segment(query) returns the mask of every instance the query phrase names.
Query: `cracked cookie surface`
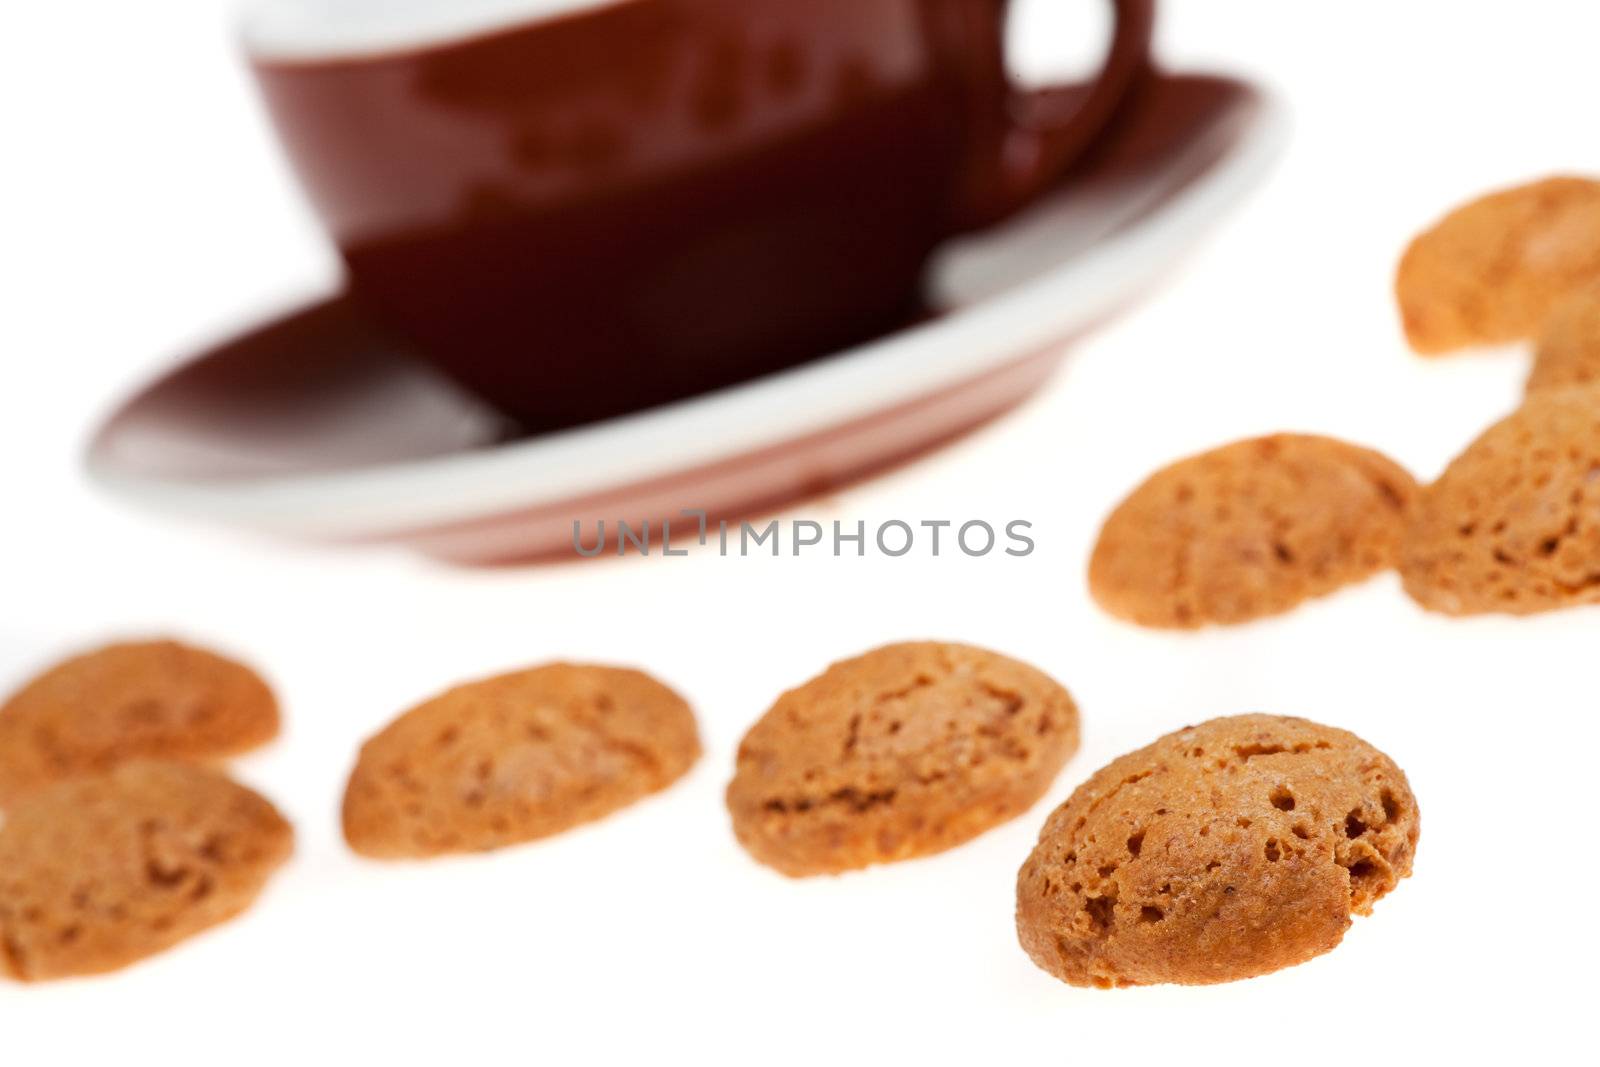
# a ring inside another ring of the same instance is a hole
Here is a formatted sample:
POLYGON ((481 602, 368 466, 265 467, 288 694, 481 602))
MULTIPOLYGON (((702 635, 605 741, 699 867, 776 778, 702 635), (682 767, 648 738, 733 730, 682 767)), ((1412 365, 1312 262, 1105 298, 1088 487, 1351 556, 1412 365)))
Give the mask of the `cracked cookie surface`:
POLYGON ((836 664, 807 683, 784 694, 744 737, 726 797, 737 839, 757 860, 793 877, 828 874, 935 853, 956 846, 1021 813, 1039 799, 1078 746, 1078 711, 1067 690, 1036 668, 994 653, 964 645, 927 642, 891 645, 836 664))
POLYGON ((1351 733, 1295 718, 1247 715, 1218 719, 1172 733, 1107 765, 1076 790, 1047 820, 1037 845, 1018 875, 1016 923, 1022 947, 1041 968, 1072 985, 1104 987, 1161 983, 1206 984, 1252 977, 1305 961, 1338 945, 1354 913, 1365 914, 1410 871, 1419 833, 1418 807, 1403 773, 1389 758, 1351 733))
POLYGON ((1600 601, 1600 390, 1572 388, 1535 393, 1512 415, 1493 425, 1463 451, 1420 496, 1407 534, 1400 563, 1405 590, 1427 609, 1455 615, 1490 613, 1527 614, 1600 601))
POLYGON ((551 835, 605 816, 671 784, 689 770, 702 751, 690 706, 668 687, 637 670, 555 663, 459 686, 406 712, 364 745, 347 787, 343 807, 344 836, 355 851, 374 858, 420 858, 448 853, 490 850, 551 835))
POLYGON ((248 908, 293 849, 293 830, 267 799, 213 771, 175 763, 133 762, 102 776, 82 777, 38 791, 9 811, 0 830, 0 963, 17 978, 32 981, 114 971, 163 950, 248 908))
POLYGON ((114 644, 67 659, 32 679, 0 706, 0 807, 8 806, 29 793, 70 777, 101 773, 134 759, 206 762, 241 753, 274 739, 279 729, 278 703, 268 686, 249 668, 211 652, 169 640, 114 644))
POLYGON ((1578 287, 1600 281, 1600 181, 1579 177, 1555 177, 1490 194, 1456 209, 1410 243, 1399 265, 1394 286, 1404 329, 1412 348, 1421 354, 1438 354, 1473 345, 1504 343, 1534 337, 1557 304, 1578 287))
POLYGON ((1240 441, 1181 460, 1153 474, 1116 507, 1102 528, 1089 565, 1089 586, 1094 599, 1110 614, 1147 627, 1193 628, 1210 623, 1237 623, 1284 612, 1309 599, 1366 578, 1395 564, 1407 510, 1417 490, 1411 475, 1377 452, 1327 437, 1279 434, 1240 441))

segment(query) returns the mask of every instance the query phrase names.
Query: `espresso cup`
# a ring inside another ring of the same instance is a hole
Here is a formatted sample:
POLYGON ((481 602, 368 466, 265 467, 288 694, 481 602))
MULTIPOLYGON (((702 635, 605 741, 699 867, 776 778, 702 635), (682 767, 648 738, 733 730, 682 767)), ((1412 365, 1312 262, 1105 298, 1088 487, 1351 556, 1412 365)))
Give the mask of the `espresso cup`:
POLYGON ((245 19, 247 49, 275 125, 313 205, 343 255, 351 292, 371 315, 472 391, 535 430, 569 426, 649 407, 782 369, 888 332, 918 317, 926 265, 941 241, 1011 215, 1050 189, 1091 142, 1146 65, 1155 0, 1069 0, 1112 5, 1116 23, 1099 77, 1083 85, 1028 92, 1013 86, 1003 53, 1008 0, 260 0, 245 19))

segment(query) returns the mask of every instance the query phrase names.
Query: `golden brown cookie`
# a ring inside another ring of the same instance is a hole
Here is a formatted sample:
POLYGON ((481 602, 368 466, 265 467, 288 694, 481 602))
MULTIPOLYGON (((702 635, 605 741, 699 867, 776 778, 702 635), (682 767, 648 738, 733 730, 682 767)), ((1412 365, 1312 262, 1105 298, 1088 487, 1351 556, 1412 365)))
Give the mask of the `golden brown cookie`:
POLYGON ((1600 389, 1556 389, 1531 395, 1518 411, 1489 428, 1449 465, 1439 479, 1420 494, 1404 543, 1400 571, 1406 591, 1427 609, 1457 615, 1494 612, 1526 614, 1600 601, 1600 389))
POLYGON ((132 762, 104 775, 78 778, 37 791, 8 812, 0 829, 0 964, 17 978, 31 981, 101 973, 122 968, 241 913, 253 903, 272 874, 292 853, 293 830, 266 799, 211 770, 175 763, 132 762))
POLYGON ((1556 177, 1494 193, 1460 207, 1412 241, 1400 261, 1395 286, 1405 332, 1412 347, 1421 354, 1437 354, 1472 345, 1504 343, 1535 336, 1556 304, 1578 287, 1600 281, 1600 181, 1575 177, 1556 177))
POLYGON ((1533 367, 1526 385, 1528 394, 1548 389, 1575 386, 1600 386, 1600 284, 1583 288, 1566 298, 1551 314, 1541 330, 1533 367))
POLYGON ((1020 814, 1039 799, 1078 745, 1078 712, 1068 692, 1041 671, 991 652, 956 644, 912 643, 888 646, 832 666, 820 676, 784 695, 745 735, 726 797, 737 839, 756 859, 790 876, 826 874, 935 853, 960 844, 1020 814))
POLYGON ((202 762, 236 755, 273 739, 280 728, 277 701, 268 686, 249 668, 211 652, 171 641, 115 644, 68 659, 33 679, 0 706, 0 806, 7 806, 31 791, 77 775, 101 773, 134 758, 202 762))
POLYGON ((1410 871, 1419 833, 1418 807, 1403 773, 1388 757, 1348 732, 1295 718, 1245 714, 1188 727, 1114 761, 1096 773, 1050 816, 1017 881, 1017 928, 1023 948, 1042 969, 1073 985, 1105 987, 1161 983, 1206 984, 1252 977, 1305 961, 1338 945, 1354 913, 1365 914, 1410 871))
POLYGON ((1210 623, 1236 623, 1289 610, 1303 601, 1368 577, 1394 564, 1406 512, 1417 489, 1409 473, 1378 453, 1326 437, 1282 434, 1241 441, 1182 460, 1152 475, 1116 508, 1103 527, 1088 567, 1091 595, 1106 612, 1148 627, 1191 628, 1210 623))
POLYGON ((354 851, 375 858, 420 858, 449 853, 489 850, 552 835, 609 814, 673 783, 695 763, 701 750, 692 710, 675 692, 640 671, 608 667, 553 664, 459 686, 408 711, 364 745, 346 791, 343 808, 344 835, 354 851))

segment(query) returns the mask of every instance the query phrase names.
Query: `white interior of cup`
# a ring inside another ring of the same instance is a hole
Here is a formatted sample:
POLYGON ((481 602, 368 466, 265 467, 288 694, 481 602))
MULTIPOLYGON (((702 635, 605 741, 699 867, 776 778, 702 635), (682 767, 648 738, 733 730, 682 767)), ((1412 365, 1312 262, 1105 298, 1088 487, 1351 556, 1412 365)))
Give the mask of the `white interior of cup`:
POLYGON ((242 11, 241 28, 244 44, 250 55, 262 59, 312 59, 397 51, 474 36, 623 2, 628 0, 247 0, 242 11))

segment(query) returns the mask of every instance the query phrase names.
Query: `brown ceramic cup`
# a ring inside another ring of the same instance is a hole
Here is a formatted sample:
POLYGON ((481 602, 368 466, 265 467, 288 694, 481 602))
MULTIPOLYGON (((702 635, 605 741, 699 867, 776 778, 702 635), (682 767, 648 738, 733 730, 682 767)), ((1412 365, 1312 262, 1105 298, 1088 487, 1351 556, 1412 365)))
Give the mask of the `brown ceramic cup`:
POLYGON ((346 262, 352 294, 372 313, 471 390, 536 429, 567 426, 641 409, 796 364, 891 330, 917 316, 928 257, 948 237, 1006 217, 1047 191, 1095 137, 1146 64, 1155 0, 1069 0, 1112 5, 1116 26, 1102 71, 1091 84, 1030 93, 1012 86, 1003 49, 1008 0, 480 0, 395 0, 365 22, 335 15, 332 0, 269 0, 248 37, 253 68, 296 170, 346 262))

